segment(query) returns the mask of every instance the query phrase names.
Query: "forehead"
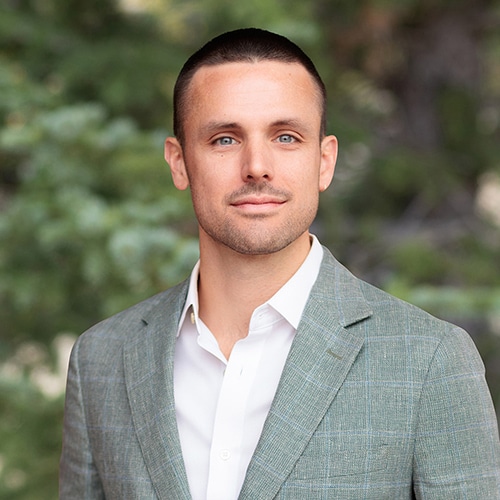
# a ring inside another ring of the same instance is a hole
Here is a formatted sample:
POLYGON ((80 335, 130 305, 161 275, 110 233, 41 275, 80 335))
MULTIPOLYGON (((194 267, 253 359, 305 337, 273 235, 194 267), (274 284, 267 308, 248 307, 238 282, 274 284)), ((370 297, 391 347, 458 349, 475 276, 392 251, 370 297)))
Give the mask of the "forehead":
POLYGON ((188 110, 187 118, 200 117, 205 113, 221 115, 242 115, 249 114, 256 119, 261 114, 269 113, 302 114, 316 115, 319 121, 321 113, 321 97, 319 88, 313 78, 301 64, 267 60, 255 62, 234 62, 217 65, 200 67, 194 75, 187 90, 186 98, 188 110))

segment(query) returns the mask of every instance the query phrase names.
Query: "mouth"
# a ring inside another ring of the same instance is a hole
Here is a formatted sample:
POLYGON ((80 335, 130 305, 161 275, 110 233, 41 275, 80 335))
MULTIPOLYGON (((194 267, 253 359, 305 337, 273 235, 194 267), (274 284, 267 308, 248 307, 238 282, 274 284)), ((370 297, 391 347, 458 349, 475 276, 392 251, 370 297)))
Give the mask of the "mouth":
POLYGON ((278 208, 286 203, 286 200, 281 198, 276 197, 264 196, 246 196, 232 201, 231 206, 249 213, 261 213, 278 208))
POLYGON ((261 217, 265 217, 276 213, 293 198, 289 191, 277 188, 267 183, 257 184, 250 183, 243 186, 238 190, 232 193, 225 200, 228 205, 242 215, 261 217))

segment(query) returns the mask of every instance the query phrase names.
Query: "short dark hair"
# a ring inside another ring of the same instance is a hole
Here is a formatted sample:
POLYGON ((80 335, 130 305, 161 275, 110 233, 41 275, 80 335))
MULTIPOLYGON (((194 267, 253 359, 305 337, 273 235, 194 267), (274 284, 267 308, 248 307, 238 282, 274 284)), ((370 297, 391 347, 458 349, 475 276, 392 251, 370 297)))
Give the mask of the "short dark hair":
POLYGON ((254 62, 266 60, 301 64, 312 77, 318 88, 322 115, 320 132, 322 136, 326 133, 326 88, 317 70, 310 58, 304 53, 302 49, 285 37, 265 30, 254 28, 244 28, 221 34, 208 42, 197 51, 186 61, 179 74, 174 89, 174 134, 182 144, 184 140, 183 121, 187 105, 186 96, 191 80, 198 69, 204 66, 212 66, 234 62, 254 62))

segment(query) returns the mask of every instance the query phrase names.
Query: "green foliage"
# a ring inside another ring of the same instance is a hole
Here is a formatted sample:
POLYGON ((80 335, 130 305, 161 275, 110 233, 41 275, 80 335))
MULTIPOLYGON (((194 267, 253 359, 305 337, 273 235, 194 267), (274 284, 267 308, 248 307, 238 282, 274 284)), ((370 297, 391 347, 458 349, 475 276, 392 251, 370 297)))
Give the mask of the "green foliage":
MULTIPOLYGON (((172 52, 164 50, 164 40, 154 36, 136 20, 124 19, 114 38, 93 37, 88 23, 75 30, 74 23, 62 23, 57 8, 43 10, 13 8, 0 14, 0 120, 0 290, 0 442, 0 497, 8 499, 57 498, 57 472, 61 443, 63 388, 67 359, 56 373, 47 355, 28 365, 20 360, 36 341, 36 351, 52 353, 52 342, 62 332, 79 333, 97 321, 185 278, 198 254, 187 195, 174 190, 162 154, 162 143, 168 131, 155 128, 158 123, 166 123, 169 111, 164 80, 169 80, 165 70, 172 52), (59 381, 55 395, 46 392, 56 374, 59 381)), ((102 12, 96 3, 93 14, 102 12)), ((80 6, 87 11, 88 2, 80 6)))
POLYGON ((29 500, 36 498, 41 500, 57 498, 58 466, 58 457, 61 446, 61 431, 63 415, 63 396, 66 368, 70 347, 74 341, 74 337, 63 335, 57 337, 49 349, 42 344, 31 341, 20 346, 9 360, 0 367, 0 415, 0 438, 2 445, 0 456, 0 494, 3 499, 29 500))
POLYGON ((65 102, 96 101, 105 104, 107 110, 114 116, 128 115, 145 127, 163 125, 170 117, 170 88, 164 85, 177 61, 177 54, 170 49, 166 39, 160 36, 158 26, 150 16, 124 16, 117 6, 118 2, 107 0, 101 2, 48 0, 44 2, 30 2, 26 8, 0 8, 0 49, 11 61, 16 60, 21 70, 44 88, 60 95, 65 102))
POLYGON ((2 441, 2 481, 0 481, 0 494, 3 499, 50 499, 57 498, 58 463, 55 459, 60 452, 62 419, 62 407, 61 400, 49 401, 44 395, 34 391, 32 383, 28 380, 9 386, 1 384, 2 397, 0 401, 0 412, 2 416, 0 428, 0 437, 2 441))
POLYGON ((417 239, 413 240, 409 238, 398 245, 392 248, 391 259, 395 266, 396 274, 405 276, 406 280, 414 284, 425 283, 429 284, 440 278, 443 267, 446 265, 446 257, 438 249, 434 248, 426 241, 417 239))
POLYGON ((158 132, 140 132, 130 120, 120 119, 108 120, 102 106, 86 104, 63 107, 40 113, 28 125, 7 128, 0 137, 0 145, 5 151, 29 157, 20 176, 21 181, 16 197, 9 203, 0 220, 0 238, 9 244, 4 246, 0 263, 0 295, 5 305, 2 321, 11 335, 2 342, 26 340, 32 336, 49 340, 57 332, 67 330, 80 331, 95 321, 181 280, 188 271, 196 256, 196 244, 172 228, 175 223, 180 223, 186 211, 186 203, 173 188, 160 155, 163 134, 158 132))

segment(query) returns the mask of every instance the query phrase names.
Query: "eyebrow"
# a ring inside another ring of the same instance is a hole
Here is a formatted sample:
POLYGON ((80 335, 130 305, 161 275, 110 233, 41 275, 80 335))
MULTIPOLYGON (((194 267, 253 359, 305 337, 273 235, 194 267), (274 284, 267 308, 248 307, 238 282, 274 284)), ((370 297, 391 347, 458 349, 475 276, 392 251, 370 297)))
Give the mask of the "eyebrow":
POLYGON ((210 135, 217 132, 221 130, 233 130, 242 128, 238 123, 234 122, 210 121, 208 123, 202 126, 201 131, 202 135, 210 135))
MULTIPOLYGON (((204 135, 211 135, 222 130, 239 130, 243 128, 238 122, 226 122, 214 120, 202 125, 201 132, 204 135)), ((306 125, 301 121, 296 119, 290 118, 292 119, 282 119, 274 121, 270 124, 269 128, 275 128, 284 127, 298 130, 305 133, 310 131, 310 127, 306 125)))
POLYGON ((280 120, 273 122, 271 126, 276 128, 277 127, 284 127, 293 129, 304 132, 308 132, 311 131, 311 127, 307 125, 303 122, 292 118, 293 119, 286 119, 280 120))

